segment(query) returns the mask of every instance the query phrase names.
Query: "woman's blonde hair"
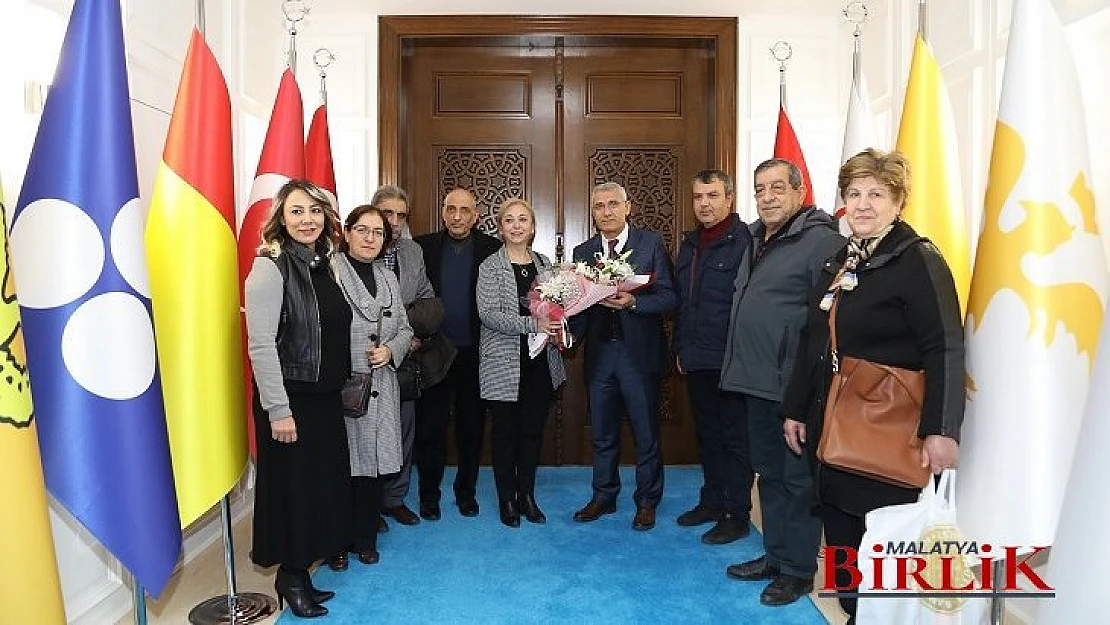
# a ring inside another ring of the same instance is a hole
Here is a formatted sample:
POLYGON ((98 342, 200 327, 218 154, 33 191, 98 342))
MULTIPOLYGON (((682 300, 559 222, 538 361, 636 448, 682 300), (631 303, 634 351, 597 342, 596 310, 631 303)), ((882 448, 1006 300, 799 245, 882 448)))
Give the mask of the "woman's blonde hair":
POLYGON ((335 237, 340 231, 335 210, 327 193, 312 182, 302 179, 292 179, 283 185, 273 197, 273 212, 261 229, 261 244, 258 249, 259 253, 275 257, 279 255, 282 246, 291 240, 284 223, 283 213, 286 202, 292 193, 299 190, 307 194, 314 203, 323 205, 325 218, 322 231, 316 242, 317 252, 330 256, 335 250, 335 237))
POLYGON ((838 172, 838 187, 842 198, 853 180, 861 178, 872 177, 890 190, 896 203, 903 206, 910 195, 911 177, 910 165, 904 155, 897 151, 883 152, 872 148, 868 148, 847 160, 838 172))

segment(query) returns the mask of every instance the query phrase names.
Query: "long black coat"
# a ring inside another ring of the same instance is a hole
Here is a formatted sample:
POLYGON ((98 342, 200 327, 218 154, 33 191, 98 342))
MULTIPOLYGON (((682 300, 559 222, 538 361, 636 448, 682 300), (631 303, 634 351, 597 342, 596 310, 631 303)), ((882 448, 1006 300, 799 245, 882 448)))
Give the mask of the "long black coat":
MULTIPOLYGON (((964 337, 958 300, 951 272, 936 247, 899 220, 878 245, 873 255, 857 268, 858 287, 842 293, 836 318, 839 354, 903 368, 925 371, 926 384, 919 436, 942 435, 958 440, 964 413, 965 388, 964 337)), ((847 250, 842 250, 826 262, 824 273, 810 294, 807 323, 800 338, 796 368, 786 391, 783 407, 784 416, 807 423, 807 451, 815 453, 823 423, 824 402, 831 377, 829 354, 829 314, 818 306, 845 259, 847 250)), ((822 502, 830 503, 849 513, 862 515, 875 508, 915 500, 919 491, 892 486, 815 463, 818 468, 818 495, 822 502)))

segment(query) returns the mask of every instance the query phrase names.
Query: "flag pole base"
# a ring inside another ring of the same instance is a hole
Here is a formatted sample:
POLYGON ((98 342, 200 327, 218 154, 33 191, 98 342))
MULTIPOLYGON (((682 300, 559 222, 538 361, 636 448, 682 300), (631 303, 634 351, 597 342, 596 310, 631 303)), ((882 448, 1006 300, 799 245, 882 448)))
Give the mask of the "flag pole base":
POLYGON ((223 595, 211 598, 195 606, 188 615, 189 622, 194 625, 244 625, 257 622, 273 615, 276 611, 277 605, 275 599, 265 594, 249 592, 233 595, 223 595))

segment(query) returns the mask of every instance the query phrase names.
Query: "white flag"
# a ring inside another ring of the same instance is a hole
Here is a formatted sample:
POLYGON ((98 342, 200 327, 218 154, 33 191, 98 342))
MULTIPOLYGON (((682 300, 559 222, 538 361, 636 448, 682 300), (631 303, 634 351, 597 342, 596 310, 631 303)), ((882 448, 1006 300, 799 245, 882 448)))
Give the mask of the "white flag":
MULTIPOLYGON (((857 69, 854 76, 849 96, 848 108, 841 157, 841 166, 849 159, 865 149, 870 148, 882 149, 879 145, 874 123, 874 117, 871 110, 869 94, 863 72, 857 69)), ((836 216, 842 216, 845 203, 838 190, 835 205, 835 212, 836 216)))
POLYGON ((1046 0, 1016 0, 1014 7, 1000 107, 996 127, 980 237, 967 312, 969 400, 961 451, 960 526, 970 538, 1003 546, 1041 546, 1052 544, 1095 358, 1106 295, 1106 264, 1096 222, 1083 111, 1076 71, 1059 20, 1046 0))

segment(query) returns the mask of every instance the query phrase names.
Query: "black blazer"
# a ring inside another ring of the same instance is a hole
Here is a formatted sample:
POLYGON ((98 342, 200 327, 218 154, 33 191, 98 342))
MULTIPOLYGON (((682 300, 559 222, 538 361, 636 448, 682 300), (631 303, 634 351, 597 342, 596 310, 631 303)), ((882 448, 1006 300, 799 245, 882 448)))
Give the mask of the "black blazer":
MULTIPOLYGON (((501 241, 473 228, 472 233, 474 240, 474 261, 471 271, 469 290, 471 297, 471 326, 473 344, 477 346, 480 330, 480 322, 475 297, 479 267, 484 260, 498 250, 501 246, 501 241)), ((437 296, 442 294, 441 268, 444 246, 449 235, 446 230, 422 235, 413 239, 423 250, 425 265, 428 277, 437 296)))
MULTIPOLYGON (((654 280, 652 284, 635 292, 636 310, 626 309, 620 312, 625 347, 629 350, 634 362, 643 364, 645 373, 661 377, 669 372, 669 359, 664 337, 662 323, 663 315, 673 312, 679 303, 674 287, 672 261, 659 234, 646 230, 629 227, 629 234, 624 250, 632 250, 629 261, 638 273, 654 273, 654 280)), ((585 362, 587 377, 593 371, 593 348, 601 341, 601 333, 607 329, 608 309, 598 304, 569 320, 572 333, 585 338, 585 362)), ((596 235, 573 249, 574 261, 593 262, 596 253, 601 252, 602 240, 600 235, 596 235)))

